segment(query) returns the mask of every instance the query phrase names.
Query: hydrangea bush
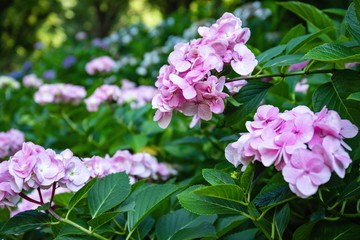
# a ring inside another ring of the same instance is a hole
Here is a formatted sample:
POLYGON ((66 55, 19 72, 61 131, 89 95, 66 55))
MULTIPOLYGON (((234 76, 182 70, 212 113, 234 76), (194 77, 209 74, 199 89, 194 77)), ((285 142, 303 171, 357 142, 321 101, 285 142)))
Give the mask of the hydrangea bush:
POLYGON ((269 16, 269 10, 247 5, 233 13, 226 13, 206 26, 194 22, 181 36, 164 37, 167 28, 176 27, 173 21, 167 19, 159 27, 147 32, 142 25, 134 25, 106 38, 87 41, 85 34, 77 34, 84 50, 67 53, 57 62, 46 63, 47 52, 42 62, 23 68, 23 79, 0 76, 1 112, 0 153, 0 238, 8 239, 228 239, 356 239, 359 234, 360 203, 359 198, 360 123, 359 22, 360 2, 355 0, 346 11, 341 9, 320 10, 311 5, 299 2, 281 2, 278 7, 295 13, 306 25, 296 25, 281 36, 277 45, 260 52, 253 29, 245 27, 251 20, 242 21, 237 14, 259 15, 260 21, 269 16), (140 44, 143 39, 142 44, 154 47, 153 52, 140 44), (257 8, 267 15, 253 13, 257 8), (156 79, 150 74, 155 71, 159 72, 156 79), (196 28, 198 36, 190 34, 196 28))

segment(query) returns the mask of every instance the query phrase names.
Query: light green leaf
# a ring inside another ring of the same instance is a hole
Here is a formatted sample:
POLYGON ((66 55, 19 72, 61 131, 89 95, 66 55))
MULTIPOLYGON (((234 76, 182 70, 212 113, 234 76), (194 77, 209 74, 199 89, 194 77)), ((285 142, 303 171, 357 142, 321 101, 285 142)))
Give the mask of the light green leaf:
MULTIPOLYGON (((295 1, 292 1, 288 2, 283 2, 277 3, 291 11, 300 17, 304 20, 314 28, 318 30, 320 30, 334 25, 333 21, 329 18, 329 16, 324 13, 323 12, 312 5, 300 2, 295 1)), ((332 39, 336 39, 336 33, 334 30, 328 33, 328 34, 332 39)))
POLYGON ((243 198, 244 197, 244 193, 242 189, 238 186, 233 184, 218 184, 220 185, 208 186, 200 188, 199 188, 193 191, 193 193, 200 195, 219 198, 222 199, 240 202, 243 198))
POLYGON ((321 45, 314 48, 309 51, 304 57, 306 59, 311 59, 320 61, 335 62, 343 63, 356 62, 360 62, 360 54, 338 43, 328 43, 321 45))
POLYGON ((134 211, 128 212, 128 227, 130 231, 134 230, 141 222, 144 218, 148 216, 152 211, 167 199, 179 189, 176 185, 166 184, 159 185, 154 184, 150 185, 144 185, 139 188, 132 193, 130 197, 135 202, 135 206, 134 211))
POLYGON ((291 39, 305 35, 305 27, 301 24, 299 24, 289 30, 282 39, 280 43, 279 43, 280 45, 285 44, 287 44, 291 39))
POLYGON ((357 93, 353 93, 349 95, 349 96, 345 99, 350 100, 360 101, 360 92, 355 92, 357 93))
MULTIPOLYGON (((227 200, 219 198, 199 195, 192 192, 194 190, 201 187, 201 185, 195 185, 186 190, 177 196, 181 205, 185 208, 191 212, 198 214, 204 215, 221 214, 241 214, 246 211, 246 208, 238 202, 227 200)), ((219 185, 214 185, 217 186, 219 185)))
POLYGON ((252 181, 254 173, 254 165, 252 164, 248 164, 246 167, 245 171, 242 174, 240 180, 240 184, 242 188, 246 191, 250 188, 252 181))
POLYGON ((315 111, 320 111, 325 105, 328 109, 337 111, 343 119, 348 119, 356 124, 360 124, 360 101, 348 100, 347 99, 351 93, 360 92, 360 85, 359 83, 360 75, 358 72, 350 70, 342 70, 334 73, 331 82, 324 84, 317 88, 314 93, 312 98, 313 106, 315 111))
POLYGON ((97 180, 97 178, 93 178, 93 179, 88 182, 88 183, 75 193, 75 195, 70 199, 68 209, 69 209, 68 212, 70 212, 83 198, 87 196, 87 194, 96 182, 97 180))
POLYGON ((113 219, 116 215, 120 214, 120 212, 116 212, 118 211, 114 212, 106 212, 102 214, 101 214, 94 218, 89 221, 88 222, 89 226, 90 226, 94 229, 96 229, 104 224, 105 224, 113 219))
POLYGON ((47 214, 33 210, 29 210, 31 211, 26 211, 18 213, 7 222, 5 224, 1 230, 3 233, 8 234, 17 234, 39 227, 51 223, 51 219, 50 218, 47 214))
POLYGON ((335 27, 327 27, 329 28, 325 28, 315 33, 309 34, 295 38, 289 41, 286 47, 287 54, 294 54, 297 52, 308 43, 325 33, 330 32, 330 31, 335 29, 335 27))
POLYGON ((256 58, 258 60, 258 64, 264 63, 265 62, 279 55, 285 50, 286 46, 287 45, 280 45, 275 47, 274 47, 267 50, 258 55, 256 58))
POLYGON ((204 179, 212 185, 223 184, 235 184, 234 180, 226 173, 220 170, 216 169, 203 169, 202 172, 204 179))
POLYGON ((328 13, 329 13, 341 16, 341 17, 345 17, 346 13, 346 10, 345 9, 335 8, 330 8, 326 9, 322 9, 323 12, 328 13))
POLYGON ((88 202, 91 216, 94 218, 100 214, 120 204, 129 194, 131 188, 129 182, 129 177, 124 172, 117 173, 108 175, 103 178, 99 179, 91 189, 88 194, 88 202))
POLYGON ((286 66, 287 66, 299 63, 304 62, 303 55, 297 54, 289 54, 291 55, 286 55, 277 57, 273 59, 266 63, 263 67, 263 69, 271 67, 286 66))
POLYGON ((217 217, 216 215, 200 216, 192 213, 184 209, 180 209, 178 210, 167 214, 160 218, 156 226, 156 233, 158 240, 168 240, 181 239, 180 236, 183 235, 184 239, 191 239, 203 237, 214 236, 216 231, 212 225, 217 217), (185 229, 189 229, 186 231, 188 236, 184 235, 185 229), (200 226, 205 223, 208 225, 200 226), (202 231, 194 230, 198 228, 198 229, 202 231), (193 231, 187 231, 191 229, 193 231))

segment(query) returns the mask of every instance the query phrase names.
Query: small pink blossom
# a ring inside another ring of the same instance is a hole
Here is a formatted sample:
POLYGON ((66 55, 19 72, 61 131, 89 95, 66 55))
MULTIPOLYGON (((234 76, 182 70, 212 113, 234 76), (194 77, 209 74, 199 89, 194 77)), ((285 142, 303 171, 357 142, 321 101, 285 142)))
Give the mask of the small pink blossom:
POLYGON ((89 75, 93 75, 96 73, 106 72, 106 73, 110 72, 115 65, 116 64, 115 62, 111 57, 107 56, 103 56, 94 59, 87 63, 85 67, 86 71, 89 75))
POLYGON ((23 85, 26 87, 32 87, 36 88, 40 87, 43 83, 42 79, 38 78, 35 74, 30 74, 23 77, 23 85))
POLYGON ((66 103, 77 104, 86 96, 86 92, 84 87, 75 85, 58 83, 56 84, 45 84, 41 86, 34 96, 35 101, 39 104, 58 103, 66 103))
POLYGON ((25 140, 24 138, 24 134, 18 130, 14 129, 10 129, 9 131, 5 132, 0 132, 0 158, 2 158, 13 155, 14 154, 19 150, 20 150, 25 140))

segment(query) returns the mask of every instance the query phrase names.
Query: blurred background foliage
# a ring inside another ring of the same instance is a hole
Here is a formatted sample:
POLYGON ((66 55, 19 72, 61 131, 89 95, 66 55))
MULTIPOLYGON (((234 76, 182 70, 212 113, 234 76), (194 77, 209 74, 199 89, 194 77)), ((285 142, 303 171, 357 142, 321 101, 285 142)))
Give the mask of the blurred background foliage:
MULTIPOLYGON (((241 0, 120 0, 10 0, 0 0, 0 7, 0 53, 2 57, 0 61, 0 72, 5 73, 19 68, 19 63, 23 62, 31 56, 36 60, 39 55, 36 50, 41 49, 58 48, 75 41, 77 33, 81 32, 86 34, 89 39, 103 38, 114 32, 132 24, 143 23, 149 29, 160 24, 164 20, 172 16, 176 24, 176 28, 164 34, 179 34, 193 22, 209 18, 217 19, 226 11, 233 12, 241 6, 248 6, 255 1, 241 0)), ((271 0, 261 1, 262 6, 271 10, 272 17, 264 21, 261 17, 245 24, 252 29, 252 34, 258 36, 252 38, 250 43, 262 51, 277 43, 282 32, 292 26, 296 25, 300 20, 271 0), (261 36, 266 31, 267 36, 261 36), (265 42, 264 37, 268 38, 265 42)), ((346 9, 351 0, 308 0, 303 2, 311 3, 321 9, 325 6, 329 8, 339 8, 346 9)), ((143 44, 150 50, 151 45, 143 44)))

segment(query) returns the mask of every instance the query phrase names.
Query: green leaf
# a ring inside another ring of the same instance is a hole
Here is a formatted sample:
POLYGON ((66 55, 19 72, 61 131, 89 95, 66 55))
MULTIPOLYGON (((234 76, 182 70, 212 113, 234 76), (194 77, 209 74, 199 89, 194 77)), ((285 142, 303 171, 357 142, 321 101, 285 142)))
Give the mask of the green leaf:
POLYGON ((93 218, 106 211, 120 204, 129 194, 131 188, 129 182, 129 177, 124 172, 117 173, 108 175, 103 178, 99 179, 91 189, 88 194, 88 201, 90 213, 93 218))
POLYGON ((266 207, 275 206, 280 204, 294 197, 294 195, 290 190, 287 184, 281 184, 273 183, 265 186, 261 191, 256 197, 254 203, 259 207, 266 207))
POLYGON ((152 211, 167 199, 179 189, 176 185, 167 184, 159 185, 153 184, 151 185, 144 185, 139 188, 133 193, 131 194, 130 198, 135 202, 135 206, 134 211, 128 212, 128 227, 130 231, 134 230, 141 222, 144 218, 148 216, 152 211))
POLYGON ((321 61, 332 62, 343 63, 356 62, 360 62, 360 54, 359 54, 351 49, 344 46, 338 43, 328 43, 321 45, 314 48, 309 51, 303 58, 310 59, 321 61))
POLYGON ((355 11, 358 22, 359 24, 360 22, 360 0, 355 0, 353 1, 355 5, 355 11))
MULTIPOLYGON (((348 30, 355 40, 359 43, 360 43, 360 24, 359 26, 360 21, 358 17, 358 13, 356 10, 356 4, 352 3, 349 7, 346 14, 345 19, 346 25, 348 30)), ((357 0, 357 4, 359 4, 358 2, 357 0)), ((359 10, 359 7, 358 8, 359 10)))
POLYGON ((136 230, 133 235, 134 238, 140 240, 145 238, 146 236, 150 231, 153 227, 155 223, 155 219, 150 216, 148 216, 142 221, 136 229, 136 230))
POLYGON ((354 123, 360 126, 360 105, 359 101, 347 100, 350 94, 360 91, 360 86, 359 81, 360 77, 360 73, 350 70, 342 70, 334 73, 331 82, 324 84, 318 87, 315 91, 312 98, 313 106, 315 111, 320 111, 325 105, 328 109, 337 111, 343 119, 348 119, 354 123))
MULTIPOLYGON (((246 211, 246 208, 238 202, 227 200, 219 198, 199 195, 192 192, 198 188, 203 187, 200 185, 196 185, 189 188, 177 196, 181 205, 185 208, 191 212, 202 215, 223 214, 241 214, 246 211)), ((219 185, 214 185, 217 186, 219 185)))
POLYGON ((345 99, 350 100, 360 101, 360 92, 355 92, 357 93, 353 93, 349 95, 349 96, 345 99))
POLYGON ((70 193, 66 192, 65 193, 57 194, 56 193, 53 199, 53 202, 57 205, 59 206, 68 208, 69 207, 69 203, 70 199, 74 196, 74 193, 70 193))
POLYGON ((133 201, 129 203, 125 202, 127 204, 123 204, 119 206, 116 210, 116 211, 121 212, 135 211, 134 210, 135 206, 135 202, 133 201))
POLYGON ((264 63, 265 62, 279 55, 285 50, 286 46, 287 45, 280 45, 275 47, 274 47, 267 50, 258 55, 256 58, 258 60, 258 64, 264 63))
POLYGON ((247 220, 248 220, 248 218, 244 216, 240 215, 235 215, 231 216, 228 216, 220 218, 215 222, 215 226, 217 234, 218 239, 219 238, 238 226, 247 220))
MULTIPOLYGON (((307 22, 312 27, 318 30, 320 30, 334 25, 333 21, 329 18, 329 16, 324 13, 323 12, 312 5, 300 2, 295 1, 291 1, 289 2, 281 2, 277 4, 279 4, 287 9, 291 11, 307 22)), ((332 39, 336 39, 336 33, 334 30, 328 33, 328 34, 332 39)))
POLYGON ((178 211, 172 212, 161 217, 158 222, 156 226, 156 234, 158 240, 191 239, 203 237, 215 236, 215 230, 212 225, 217 217, 216 215, 202 216, 197 215, 190 212, 184 209, 179 209, 178 211), (188 236, 183 233, 187 232, 188 236), (205 225, 201 225, 205 223, 205 225), (182 236, 183 238, 179 238, 182 236))
POLYGON ((224 240, 240 240, 238 239, 245 240, 255 240, 256 233, 258 232, 258 229, 254 228, 250 229, 249 229, 236 233, 232 234, 224 238, 224 240))
POLYGON ((266 63, 263 67, 263 69, 271 67, 286 66, 287 66, 299 63, 304 62, 303 55, 296 54, 292 54, 290 55, 286 55, 277 57, 273 59, 266 63))
POLYGON ((275 225, 277 232, 281 239, 284 232, 290 220, 290 209, 289 204, 286 204, 280 211, 276 211, 275 214, 275 225))
POLYGON ((226 173, 220 170, 216 169, 203 169, 202 172, 202 174, 205 180, 212 185, 223 184, 235 184, 235 181, 226 173))
POLYGON ((324 240, 331 239, 341 240, 358 239, 360 234, 360 225, 346 220, 341 220, 339 221, 322 221, 318 224, 316 226, 314 233, 314 239, 324 240))
POLYGON ((243 190, 238 186, 233 184, 218 184, 220 185, 208 186, 200 188, 199 188, 193 191, 193 193, 200 195, 219 198, 222 199, 234 201, 242 201, 244 194, 243 190))
POLYGON ((345 17, 346 13, 346 10, 345 9, 335 8, 330 8, 326 9, 322 9, 323 12, 328 13, 329 13, 341 16, 341 17, 345 17))
POLYGON ((43 205, 36 208, 37 211, 41 211, 49 209, 50 205, 49 201, 48 203, 46 203, 43 205))
POLYGON ((1 231, 6 234, 17 234, 39 227, 51 223, 51 219, 50 218, 47 214, 33 210, 29 210, 31 211, 26 211, 18 213, 7 222, 6 222, 1 231))
POLYGON ((85 196, 86 198, 87 194, 89 191, 93 186, 96 183, 97 179, 98 178, 93 178, 93 179, 88 182, 88 183, 75 193, 75 194, 70 200, 68 205, 69 213, 85 196))
POLYGON ((318 221, 318 220, 314 221, 311 221, 306 223, 302 225, 296 229, 293 235, 293 240, 306 240, 311 239, 311 234, 314 227, 318 221))
POLYGON ((253 111, 260 103, 268 90, 273 84, 256 80, 251 80, 246 85, 241 88, 239 92, 233 97, 242 105, 238 107, 233 107, 230 105, 227 106, 225 113, 225 123, 228 127, 240 121, 253 111))
POLYGON ((340 195, 339 200, 345 200, 354 197, 358 197, 360 194, 360 179, 358 176, 358 178, 354 180, 344 188, 340 195))
POLYGON ((110 221, 117 215, 121 212, 106 212, 88 221, 89 226, 90 226, 94 229, 96 229, 104 224, 105 224, 110 221))
POLYGON ((248 164, 246 167, 245 171, 242 174, 240 180, 240 184, 243 189, 247 192, 251 185, 254 173, 254 164, 248 164))
POLYGON ((290 40, 294 38, 299 37, 305 34, 305 27, 301 24, 299 24, 289 30, 282 39, 279 44, 281 45, 283 44, 287 44, 290 40))
POLYGON ((330 27, 323 29, 315 33, 309 34, 295 38, 289 41, 286 47, 287 54, 294 54, 297 52, 304 46, 308 43, 320 36, 330 31, 335 29, 335 27, 330 27))

